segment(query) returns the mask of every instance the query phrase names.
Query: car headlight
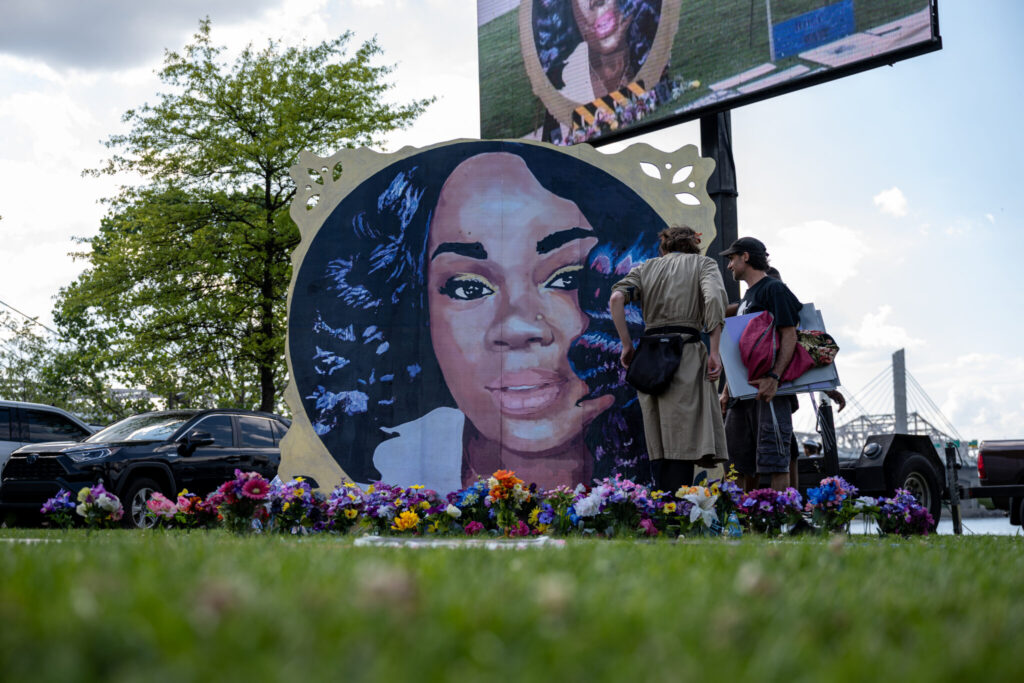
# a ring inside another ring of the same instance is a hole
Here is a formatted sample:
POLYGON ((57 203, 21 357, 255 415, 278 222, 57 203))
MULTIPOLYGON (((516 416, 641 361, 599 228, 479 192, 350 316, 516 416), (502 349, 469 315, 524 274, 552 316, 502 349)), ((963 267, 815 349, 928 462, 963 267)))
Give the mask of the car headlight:
POLYGON ((79 463, 97 460, 110 456, 113 451, 109 448, 94 448, 85 450, 69 451, 65 453, 74 463, 79 463))

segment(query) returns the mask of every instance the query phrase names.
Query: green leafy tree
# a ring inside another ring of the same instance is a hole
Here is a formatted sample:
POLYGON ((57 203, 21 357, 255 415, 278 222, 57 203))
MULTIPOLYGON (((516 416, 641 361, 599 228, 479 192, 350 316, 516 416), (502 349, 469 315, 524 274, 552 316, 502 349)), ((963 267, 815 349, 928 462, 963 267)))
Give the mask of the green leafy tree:
POLYGON ((372 39, 347 56, 350 32, 320 45, 284 48, 272 40, 262 51, 246 47, 230 66, 222 61, 223 48, 212 45, 208 18, 182 53, 168 52, 158 76, 171 90, 159 95, 159 101, 124 114, 130 132, 109 137, 110 159, 92 174, 141 174, 146 184, 122 187, 119 195, 107 201, 109 209, 96 236, 81 241, 92 248, 77 255, 90 263, 84 273, 60 294, 55 319, 65 335, 78 343, 79 350, 120 376, 121 381, 171 398, 185 393, 184 403, 228 405, 274 411, 286 383, 284 356, 285 303, 291 268, 290 255, 300 236, 287 211, 296 190, 288 174, 303 149, 324 155, 341 147, 381 145, 387 132, 409 125, 432 100, 399 105, 385 102, 391 67, 373 64, 382 51, 372 39))

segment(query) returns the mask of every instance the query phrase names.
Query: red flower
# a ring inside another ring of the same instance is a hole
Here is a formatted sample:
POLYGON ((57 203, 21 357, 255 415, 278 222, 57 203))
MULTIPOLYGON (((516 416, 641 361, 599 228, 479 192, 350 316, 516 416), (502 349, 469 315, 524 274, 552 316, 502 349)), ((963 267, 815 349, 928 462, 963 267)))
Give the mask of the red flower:
POLYGON ((261 477, 247 480, 242 487, 242 494, 250 499, 261 500, 268 496, 270 488, 268 482, 261 477))

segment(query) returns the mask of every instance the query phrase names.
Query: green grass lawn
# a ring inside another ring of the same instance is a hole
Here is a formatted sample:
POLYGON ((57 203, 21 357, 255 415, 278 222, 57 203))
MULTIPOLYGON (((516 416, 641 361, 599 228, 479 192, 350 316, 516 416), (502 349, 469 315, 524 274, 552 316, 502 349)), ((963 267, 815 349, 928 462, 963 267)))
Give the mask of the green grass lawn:
POLYGON ((932 681, 1021 680, 1024 662, 1013 646, 1024 627, 1024 551, 1016 537, 932 537, 905 541, 867 537, 770 541, 759 539, 656 542, 570 540, 565 547, 519 550, 354 548, 349 537, 233 537, 223 532, 171 532, 2 530, 0 542, 0 666, 4 680, 189 681, 323 680, 426 681, 542 680, 561 681, 722 680, 733 681, 932 681), (47 543, 7 543, 7 539, 45 538, 47 543))

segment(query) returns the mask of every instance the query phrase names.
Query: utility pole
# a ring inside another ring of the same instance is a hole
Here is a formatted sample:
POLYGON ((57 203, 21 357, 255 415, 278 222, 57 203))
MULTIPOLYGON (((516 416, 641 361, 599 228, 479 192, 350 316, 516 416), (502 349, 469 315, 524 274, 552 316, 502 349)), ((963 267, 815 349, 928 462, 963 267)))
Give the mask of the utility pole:
POLYGON ((732 150, 730 110, 700 118, 701 156, 713 158, 716 163, 715 170, 708 179, 707 190, 716 207, 715 218, 716 234, 705 254, 716 261, 722 274, 729 301, 734 302, 739 300, 739 284, 731 276, 726 267, 728 261, 718 255, 738 238, 737 202, 738 197, 735 167, 732 150))

